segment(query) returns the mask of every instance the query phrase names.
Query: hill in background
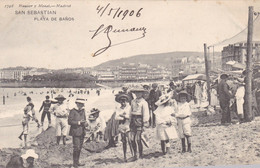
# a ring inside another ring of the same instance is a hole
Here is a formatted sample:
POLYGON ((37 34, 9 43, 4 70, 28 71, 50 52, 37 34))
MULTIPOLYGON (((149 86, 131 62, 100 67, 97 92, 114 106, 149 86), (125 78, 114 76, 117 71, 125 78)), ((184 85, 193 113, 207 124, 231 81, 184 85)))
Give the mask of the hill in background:
MULTIPOLYGON (((108 61, 99 65, 94 67, 96 69, 108 67, 120 66, 121 65, 124 63, 136 63, 147 64, 152 66, 156 66, 158 65, 160 66, 171 67, 174 60, 179 59, 186 57, 198 57, 202 59, 204 59, 204 53, 202 52, 170 52, 168 53, 150 54, 146 54, 134 56, 108 61)), ((218 54, 219 56, 220 54, 220 52, 215 52, 216 58, 218 54)))

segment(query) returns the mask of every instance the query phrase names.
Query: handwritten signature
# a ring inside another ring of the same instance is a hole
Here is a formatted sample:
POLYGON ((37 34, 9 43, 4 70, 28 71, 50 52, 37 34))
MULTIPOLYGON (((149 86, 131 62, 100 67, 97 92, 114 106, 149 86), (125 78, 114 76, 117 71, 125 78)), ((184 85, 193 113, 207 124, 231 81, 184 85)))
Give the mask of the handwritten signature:
POLYGON ((146 27, 134 28, 120 29, 116 29, 111 25, 105 26, 103 23, 102 26, 101 24, 97 30, 92 30, 89 32, 94 32, 93 36, 90 38, 93 39, 98 36, 103 35, 101 34, 105 35, 108 42, 108 45, 98 50, 92 55, 93 57, 97 56, 101 54, 107 50, 111 47, 118 45, 124 44, 127 43, 141 39, 145 37, 146 33, 146 27), (138 31, 142 33, 139 37, 129 40, 114 44, 112 44, 112 41, 110 37, 110 33, 123 33, 138 32, 138 31))

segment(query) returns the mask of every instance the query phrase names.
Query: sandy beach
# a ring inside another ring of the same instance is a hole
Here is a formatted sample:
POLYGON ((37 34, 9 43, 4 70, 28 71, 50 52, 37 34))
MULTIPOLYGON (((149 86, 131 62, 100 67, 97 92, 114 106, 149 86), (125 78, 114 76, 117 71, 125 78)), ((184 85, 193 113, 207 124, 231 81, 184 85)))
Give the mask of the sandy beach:
MULTIPOLYGON (((207 116, 205 111, 198 111, 194 109, 192 119, 193 123, 192 130, 193 134, 192 141, 192 153, 181 153, 181 145, 180 140, 170 142, 171 146, 170 153, 166 155, 162 155, 160 147, 160 142, 155 138, 156 134, 156 129, 152 128, 148 128, 145 132, 149 138, 149 148, 144 147, 144 158, 133 162, 123 163, 123 156, 122 145, 120 142, 117 147, 104 150, 103 148, 107 142, 100 142, 96 148, 101 148, 95 153, 89 152, 88 149, 94 146, 93 142, 84 145, 81 155, 81 162, 85 163, 86 167, 101 168, 150 167, 174 167, 197 166, 224 165, 237 165, 260 164, 260 118, 256 116, 255 120, 249 123, 238 124, 234 124, 227 126, 220 125, 220 113, 207 116)), ((46 128, 37 130, 35 123, 31 122, 30 126, 31 142, 30 148, 33 148, 39 156, 35 163, 38 168, 56 168, 71 167, 72 163, 72 151, 73 149, 70 136, 66 146, 60 145, 56 145, 55 132, 54 126, 46 130, 46 128)), ((16 154, 20 155, 27 150, 21 148, 22 142, 17 137, 22 129, 21 124, 20 126, 0 127, 1 144, 0 157, 0 165, 5 166, 11 155, 16 154)), ((96 107, 101 110, 101 115, 107 120, 111 115, 115 106, 114 97, 111 90, 103 90, 98 97, 93 89, 88 98, 87 108, 96 107)), ((4 125, 11 124, 20 124, 21 121, 20 114, 13 115, 15 116, 0 119, 0 123, 4 125)), ((37 109, 38 109, 45 95, 31 95, 37 109)), ((26 103, 25 96, 21 96, 20 101, 24 99, 23 103, 17 105, 16 109, 20 109, 21 114, 26 103)), ((128 160, 132 157, 129 148, 127 154, 128 160)), ((38 119, 41 116, 37 112, 38 119)), ((47 120, 45 119, 45 125, 47 125, 47 120)), ((237 120, 233 116, 233 121, 237 120)))
MULTIPOLYGON (((144 148, 144 159, 141 159, 135 162, 124 163, 122 155, 122 145, 120 144, 116 147, 101 151, 98 153, 91 153, 83 148, 81 156, 81 162, 85 163, 87 167, 99 168, 100 167, 110 168, 117 167, 121 168, 130 167, 173 167, 196 166, 225 165, 237 165, 260 164, 260 146, 259 142, 260 134, 260 118, 258 117, 252 122, 239 125, 221 126, 217 122, 220 117, 218 114, 214 116, 215 120, 210 119, 210 123, 205 121, 208 119, 204 116, 198 116, 199 123, 192 127, 193 134, 192 153, 181 153, 181 146, 180 141, 175 142, 171 141, 171 149, 170 153, 164 156, 161 153, 159 141, 155 139, 155 129, 150 128, 145 131, 150 139, 150 148, 144 148)), ((72 163, 72 143, 65 146, 61 145, 55 145, 55 137, 51 136, 55 134, 53 127, 44 133, 38 140, 39 144, 33 147, 39 155, 39 159, 35 161, 38 168, 53 167, 57 168, 70 167, 72 163), (49 143, 45 142, 41 144, 41 140, 50 141, 49 143)), ((25 149, 15 148, 5 148, 1 150, 0 157, 0 165, 5 165, 10 157, 13 153, 20 154, 25 152, 25 149)), ((131 155, 128 150, 128 156, 130 159, 131 155)))

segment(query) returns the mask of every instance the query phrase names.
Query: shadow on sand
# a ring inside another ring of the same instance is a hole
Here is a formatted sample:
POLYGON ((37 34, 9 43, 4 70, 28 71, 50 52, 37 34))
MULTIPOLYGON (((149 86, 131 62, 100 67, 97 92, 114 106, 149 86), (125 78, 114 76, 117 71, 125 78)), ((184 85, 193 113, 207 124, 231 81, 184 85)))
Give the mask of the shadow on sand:
POLYGON ((221 118, 221 114, 219 112, 215 112, 217 113, 211 115, 207 115, 206 111, 201 111, 203 112, 194 112, 192 113, 193 119, 194 117, 197 121, 197 123, 192 127, 204 127, 219 126, 220 124, 221 118))
MULTIPOLYGON (((95 161, 95 165, 105 164, 116 163, 125 163, 123 159, 124 158, 120 158, 116 157, 117 158, 101 158, 93 160, 94 163, 95 161)), ((163 152, 153 152, 155 153, 150 153, 143 156, 143 159, 147 159, 156 158, 163 156, 165 156, 161 153, 163 152)), ((131 162, 130 160, 133 158, 128 158, 127 162, 131 162)))
POLYGON ((104 163, 106 164, 117 163, 126 163, 123 161, 124 160, 117 157, 115 158, 104 158, 94 159, 93 162, 95 162, 95 165, 105 164, 104 163))
POLYGON ((146 159, 157 158, 163 156, 164 156, 162 152, 157 152, 159 151, 152 153, 151 153, 144 155, 144 157, 142 158, 146 159))

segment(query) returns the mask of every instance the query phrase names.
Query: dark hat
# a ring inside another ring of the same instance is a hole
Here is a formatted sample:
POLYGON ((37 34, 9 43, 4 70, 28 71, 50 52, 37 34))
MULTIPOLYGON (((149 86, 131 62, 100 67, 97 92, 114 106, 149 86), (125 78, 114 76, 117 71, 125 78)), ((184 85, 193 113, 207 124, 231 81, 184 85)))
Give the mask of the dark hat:
POLYGON ((146 93, 144 92, 148 92, 150 91, 146 90, 142 87, 138 87, 131 89, 131 92, 141 92, 146 93))
POLYGON ((180 101, 180 97, 183 95, 184 97, 185 95, 187 100, 189 103, 188 97, 188 93, 184 90, 183 90, 179 92, 177 97, 178 99, 178 101, 180 101))
POLYGON ((65 100, 66 98, 62 95, 60 94, 54 99, 59 100, 65 100))
POLYGON ((158 86, 158 84, 157 83, 153 83, 152 86, 152 88, 157 88, 158 86))
POLYGON ((175 86, 175 84, 172 80, 169 84, 169 86, 175 86))
POLYGON ((247 71, 245 69, 242 73, 242 75, 244 75, 245 76, 247 71))
POLYGON ((46 99, 49 99, 51 97, 48 95, 47 94, 46 99))
POLYGON ((220 77, 220 79, 227 79, 228 77, 228 75, 226 74, 222 74, 220 77))
POLYGON ((149 90, 150 86, 145 84, 144 86, 143 84, 143 88, 147 90, 149 90))
POLYGON ((123 87, 122 85, 122 90, 127 90, 128 88, 128 86, 124 85, 123 87))
POLYGON ((115 101, 119 103, 120 103, 120 100, 125 99, 128 103, 130 100, 130 96, 128 94, 122 93, 118 93, 120 94, 116 94, 115 97, 115 101))
POLYGON ((91 108, 90 114, 100 113, 99 112, 101 111, 99 109, 93 108, 92 110, 91 108))
POLYGON ((188 94, 186 90, 183 90, 179 92, 178 95, 184 95, 188 96, 188 94))

